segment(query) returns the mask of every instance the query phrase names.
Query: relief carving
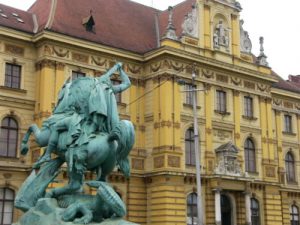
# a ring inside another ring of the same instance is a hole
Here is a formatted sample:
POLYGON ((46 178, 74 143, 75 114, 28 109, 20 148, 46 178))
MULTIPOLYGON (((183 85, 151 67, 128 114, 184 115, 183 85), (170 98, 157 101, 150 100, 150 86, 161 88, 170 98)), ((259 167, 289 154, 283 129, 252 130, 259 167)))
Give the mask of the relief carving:
POLYGON ((159 157, 155 157, 154 160, 154 168, 160 168, 164 167, 164 156, 157 156, 159 157))
POLYGON ((217 74, 216 76, 216 80, 221 82, 228 83, 228 77, 220 74, 217 74))
POLYGON ((255 83, 247 81, 244 81, 244 87, 246 88, 255 90, 255 83))
POLYGON ((231 82, 236 85, 239 86, 237 85, 241 85, 242 80, 240 78, 236 77, 231 77, 231 82))
POLYGON ((53 51, 57 56, 62 57, 69 57, 69 50, 68 50, 61 48, 57 48, 53 46, 53 51))
POLYGON ((141 69, 141 67, 136 65, 127 64, 127 67, 128 71, 134 74, 140 73, 141 69))
POLYGON ((93 63, 99 66, 104 66, 106 64, 107 60, 108 59, 102 59, 101 57, 97 57, 91 56, 92 62, 93 63))
POLYGON ((142 159, 132 158, 132 168, 138 170, 143 170, 144 168, 144 160, 142 159))
POLYGON ((158 63, 154 63, 150 65, 151 71, 152 72, 156 72, 161 68, 161 64, 163 63, 159 62, 158 63))
POLYGON ((17 55, 23 56, 24 54, 24 48, 17 46, 9 44, 5 44, 5 52, 6 52, 17 55))
POLYGON ((47 45, 45 45, 44 48, 44 53, 50 55, 52 55, 52 51, 51 48, 47 45))
POLYGON ((291 108, 292 110, 293 106, 293 103, 286 101, 284 101, 283 104, 285 108, 291 108))
POLYGON ((86 55, 81 54, 77 53, 72 53, 72 59, 75 61, 83 63, 88 63, 88 61, 89 57, 86 55))
POLYGON ((183 69, 183 65, 184 67, 183 63, 179 63, 177 62, 171 61, 171 65, 174 70, 178 71, 182 71, 183 69))
POLYGON ((168 165, 169 167, 180 168, 180 157, 178 156, 173 156, 169 155, 168 158, 168 165))
POLYGON ((280 99, 278 99, 274 98, 273 101, 274 104, 278 106, 280 106, 282 104, 282 100, 280 99))
POLYGON ((214 78, 214 74, 216 74, 212 71, 207 69, 202 69, 202 71, 203 75, 207 78, 214 78))
POLYGON ((266 166, 265 168, 266 172, 266 176, 269 177, 274 177, 272 178, 276 177, 275 174, 275 168, 272 166, 266 166))
POLYGON ((268 89, 268 85, 263 84, 259 83, 257 83, 257 86, 260 91, 266 91, 268 89))

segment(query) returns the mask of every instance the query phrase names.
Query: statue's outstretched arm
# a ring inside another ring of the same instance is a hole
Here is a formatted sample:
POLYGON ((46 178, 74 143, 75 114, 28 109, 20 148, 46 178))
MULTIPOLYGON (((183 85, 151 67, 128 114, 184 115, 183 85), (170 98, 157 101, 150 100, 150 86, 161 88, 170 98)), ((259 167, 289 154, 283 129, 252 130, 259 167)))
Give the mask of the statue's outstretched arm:
POLYGON ((121 82, 122 83, 118 85, 114 85, 112 88, 114 93, 118 93, 123 91, 127 89, 131 86, 131 83, 128 76, 123 70, 121 67, 119 70, 120 72, 121 82))
POLYGON ((112 75, 118 70, 122 67, 122 63, 119 62, 116 64, 109 70, 99 78, 98 79, 103 81, 105 80, 109 80, 112 75))

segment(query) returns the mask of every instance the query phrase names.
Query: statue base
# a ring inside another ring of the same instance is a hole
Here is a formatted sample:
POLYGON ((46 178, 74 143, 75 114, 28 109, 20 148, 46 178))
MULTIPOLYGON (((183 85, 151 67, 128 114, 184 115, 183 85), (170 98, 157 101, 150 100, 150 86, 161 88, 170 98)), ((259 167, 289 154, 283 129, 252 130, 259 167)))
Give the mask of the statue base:
MULTIPOLYGON (((32 208, 23 215, 18 222, 13 224, 14 225, 54 225, 52 224, 59 225, 85 225, 82 223, 66 222, 61 219, 61 216, 64 210, 63 208, 59 208, 56 199, 49 198, 45 198, 39 200, 35 207, 32 208)), ((124 220, 120 218, 117 218, 113 219, 109 219, 105 220, 100 223, 94 223, 96 222, 88 223, 88 225, 137 225, 139 224, 132 223, 124 220)))

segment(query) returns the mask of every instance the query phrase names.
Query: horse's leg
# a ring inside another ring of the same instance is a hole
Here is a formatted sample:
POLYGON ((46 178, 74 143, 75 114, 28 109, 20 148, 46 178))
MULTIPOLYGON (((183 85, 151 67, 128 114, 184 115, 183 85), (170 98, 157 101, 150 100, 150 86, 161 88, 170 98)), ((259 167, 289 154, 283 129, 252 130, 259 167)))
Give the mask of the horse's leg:
POLYGON ((58 136, 58 131, 54 129, 52 129, 48 142, 48 145, 44 153, 44 155, 39 158, 37 162, 33 164, 33 168, 37 169, 38 168, 44 163, 51 160, 51 154, 57 147, 59 135, 58 136))
POLYGON ((66 194, 71 194, 76 192, 80 190, 83 185, 83 179, 84 175, 80 173, 77 172, 73 166, 73 170, 70 172, 69 173, 69 183, 65 186, 61 188, 55 188, 46 193, 46 197, 50 198, 55 197, 66 194))
POLYGON ((37 125, 36 124, 32 124, 28 129, 23 138, 21 144, 21 153, 22 155, 26 155, 27 154, 29 149, 28 144, 29 139, 31 134, 34 133, 35 137, 36 141, 37 139, 38 144, 40 144, 38 140, 41 132, 37 125))

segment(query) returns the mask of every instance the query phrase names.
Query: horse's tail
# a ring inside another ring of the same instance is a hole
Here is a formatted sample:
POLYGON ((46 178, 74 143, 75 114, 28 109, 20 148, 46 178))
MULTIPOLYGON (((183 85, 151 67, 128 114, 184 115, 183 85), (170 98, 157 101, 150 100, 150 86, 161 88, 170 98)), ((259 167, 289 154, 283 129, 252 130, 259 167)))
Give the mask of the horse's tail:
POLYGON ((116 150, 117 158, 117 163, 120 168, 120 169, 125 176, 128 177, 130 176, 130 168, 128 156, 134 144, 135 136, 134 128, 133 123, 127 120, 121 120, 115 128, 114 128, 110 134, 109 139, 113 139, 117 140, 118 144, 117 151, 116 150))

